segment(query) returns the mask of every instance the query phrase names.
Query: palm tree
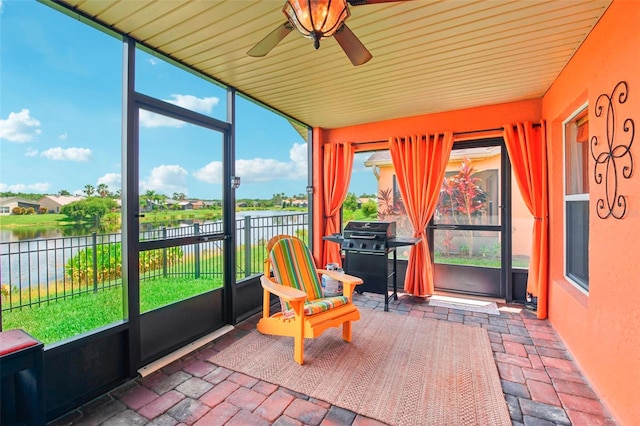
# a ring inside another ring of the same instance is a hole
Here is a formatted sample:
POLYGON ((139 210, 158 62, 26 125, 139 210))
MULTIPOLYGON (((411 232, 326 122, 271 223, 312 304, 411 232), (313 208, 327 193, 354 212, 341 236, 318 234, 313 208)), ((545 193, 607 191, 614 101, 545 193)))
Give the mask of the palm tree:
POLYGON ((84 190, 82 191, 88 196, 86 197, 90 197, 94 194, 95 190, 95 189, 92 185, 88 184, 84 186, 84 190))
POLYGON ((98 193, 101 197, 105 197, 109 195, 109 189, 108 185, 104 183, 99 183, 101 184, 98 184, 96 189, 98 193))
POLYGON ((64 190, 60 190, 58 193, 59 196, 68 196, 72 195, 69 191, 62 189, 64 190))

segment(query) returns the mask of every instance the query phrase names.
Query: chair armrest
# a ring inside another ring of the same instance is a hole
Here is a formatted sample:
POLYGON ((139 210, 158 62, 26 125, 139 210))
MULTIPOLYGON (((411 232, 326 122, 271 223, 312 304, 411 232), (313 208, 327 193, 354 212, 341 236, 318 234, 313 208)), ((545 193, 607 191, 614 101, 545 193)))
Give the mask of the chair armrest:
POLYGON ((261 275, 261 284, 264 289, 275 295, 284 299, 289 302, 303 301, 307 299, 307 294, 303 291, 276 283, 268 278, 264 275, 261 275))
POLYGON ((363 283, 362 279, 345 273, 332 270, 317 269, 318 274, 324 274, 335 280, 343 282, 343 295, 348 297, 349 301, 351 301, 355 286, 359 285, 363 283))
POLYGON ((362 278, 350 275, 343 272, 340 272, 333 270, 317 269, 317 273, 327 275, 331 278, 344 283, 349 283, 352 285, 358 285, 363 283, 362 278))

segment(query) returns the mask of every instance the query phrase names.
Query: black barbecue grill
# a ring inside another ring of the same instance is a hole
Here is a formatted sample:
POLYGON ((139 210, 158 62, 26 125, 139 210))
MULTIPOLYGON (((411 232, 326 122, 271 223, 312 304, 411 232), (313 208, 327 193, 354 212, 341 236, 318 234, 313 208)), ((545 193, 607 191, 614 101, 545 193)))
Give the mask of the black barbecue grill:
POLYGON ((384 253, 389 249, 388 241, 396 237, 396 222, 366 222, 352 221, 347 223, 344 228, 342 238, 341 248, 348 252, 361 252, 384 253))
POLYGON ((385 311, 388 311, 388 301, 392 297, 397 300, 396 253, 397 247, 415 244, 419 240, 414 238, 397 238, 396 233, 396 223, 391 221, 378 221, 374 222, 360 221, 350 221, 344 226, 343 233, 324 237, 325 240, 339 243, 344 253, 344 263, 343 267, 346 273, 363 278, 363 283, 355 288, 358 293, 368 292, 385 295, 385 311), (388 259, 389 253, 393 253, 393 262, 391 268, 388 259), (392 277, 392 293, 389 295, 389 281, 392 277))

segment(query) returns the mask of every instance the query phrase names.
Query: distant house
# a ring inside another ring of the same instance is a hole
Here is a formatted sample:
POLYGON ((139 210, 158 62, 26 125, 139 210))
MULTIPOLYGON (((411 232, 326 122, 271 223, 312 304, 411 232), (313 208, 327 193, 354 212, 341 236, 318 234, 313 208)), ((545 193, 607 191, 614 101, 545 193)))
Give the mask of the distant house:
POLYGON ((171 210, 175 210, 179 204, 179 202, 173 199, 168 199, 164 200, 165 207, 171 210))
POLYGON ((17 207, 26 208, 24 209, 33 208, 36 213, 37 213, 40 207, 38 203, 33 201, 17 197, 0 197, 0 215, 8 215, 12 214, 13 209, 17 207))
POLYGON ((205 207, 205 203, 203 201, 199 200, 196 200, 191 202, 192 206, 192 208, 196 210, 198 209, 202 209, 205 207))
POLYGON ((183 210, 192 210, 194 209, 194 205, 189 201, 181 201, 178 203, 182 209, 183 210))
POLYGON ((38 201, 41 207, 46 208, 49 213, 60 213, 60 209, 64 206, 71 203, 85 199, 84 196, 48 195, 43 197, 38 201))

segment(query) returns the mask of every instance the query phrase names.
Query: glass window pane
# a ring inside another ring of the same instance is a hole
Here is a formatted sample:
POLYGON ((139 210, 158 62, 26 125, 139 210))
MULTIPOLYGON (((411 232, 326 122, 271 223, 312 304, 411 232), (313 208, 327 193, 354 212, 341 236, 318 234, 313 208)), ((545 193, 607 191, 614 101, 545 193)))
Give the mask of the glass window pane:
POLYGON ((438 229, 434 231, 434 259, 436 263, 440 263, 462 265, 468 265, 499 268, 501 267, 501 243, 499 231, 478 231, 444 230, 438 229))
POLYGON ((136 75, 135 90, 138 92, 220 120, 226 121, 226 90, 192 73, 186 71, 166 61, 161 57, 151 55, 144 50, 136 49, 136 75))
POLYGON ((439 201, 434 218, 434 224, 479 225, 500 225, 500 181, 501 151, 499 146, 495 147, 488 147, 453 150, 446 170, 439 201))
MULTIPOLYGON (((355 155, 352 175, 350 183, 349 193, 355 200, 355 208, 343 208, 342 212, 344 224, 351 220, 392 221, 396 222, 396 235, 403 237, 413 237, 413 228, 407 215, 398 185, 389 150, 376 151, 362 152, 355 155)), ((408 249, 400 248, 398 252, 398 258, 404 258, 408 253, 408 249)))
POLYGON ((284 117, 246 99, 237 96, 236 126, 235 173, 242 180, 236 192, 236 271, 238 280, 263 272, 266 242, 275 235, 284 234, 296 236, 308 243, 309 233, 309 196, 306 189, 308 184, 308 147, 305 128, 291 123, 284 117))
POLYGON ((218 132, 144 110, 140 110, 139 153, 139 170, 140 212, 145 215, 140 220, 140 241, 188 236, 190 232, 214 230, 207 224, 220 223, 222 215, 222 183, 223 179, 222 160, 223 134, 218 132), (200 228, 194 228, 193 224, 199 224, 200 228), (148 125, 152 122, 162 125, 148 125))
POLYGON ((0 234, 0 279, 2 294, 2 325, 4 329, 21 328, 48 344, 91 331, 123 319, 120 243, 121 214, 119 209, 121 149, 122 42, 38 2, 18 2, 3 3, 0 30, 2 42, 0 111, 4 129, 0 159, 0 197, 17 197, 2 220, 12 220, 12 227, 0 234))
POLYGON ((566 184, 566 195, 581 194, 589 193, 588 155, 589 157, 588 136, 588 118, 586 109, 574 119, 569 122, 565 125, 565 162, 566 184))
POLYGON ((566 206, 566 272, 568 276, 585 289, 588 289, 589 278, 588 261, 589 221, 589 201, 567 201, 566 206))
POLYGON ((566 190, 565 205, 565 272, 567 277, 582 288, 588 289, 589 247, 589 201, 588 148, 589 138, 587 109, 586 107, 565 124, 565 163, 566 179, 565 186, 566 190), (583 195, 578 197, 574 195, 583 195))
POLYGON ((140 252, 139 256, 140 272, 140 312, 145 312, 156 309, 223 286, 223 267, 224 263, 222 241, 210 241, 197 244, 159 249, 140 252))

